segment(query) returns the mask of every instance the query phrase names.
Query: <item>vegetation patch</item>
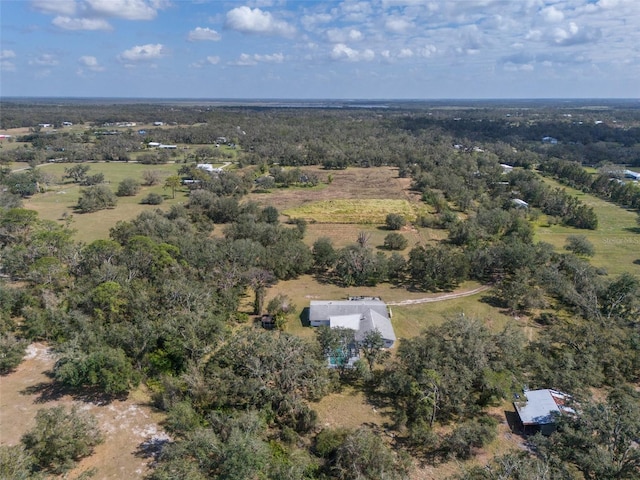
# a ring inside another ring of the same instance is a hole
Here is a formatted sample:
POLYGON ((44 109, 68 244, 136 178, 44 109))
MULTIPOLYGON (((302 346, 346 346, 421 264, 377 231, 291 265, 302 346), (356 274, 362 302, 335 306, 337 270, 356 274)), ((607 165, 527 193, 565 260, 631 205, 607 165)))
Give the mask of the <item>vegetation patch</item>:
POLYGON ((320 223, 374 224, 384 224, 388 214, 398 214, 410 219, 415 219, 415 213, 410 203, 406 200, 376 199, 335 199, 317 202, 284 211, 283 213, 291 217, 299 218, 320 223))

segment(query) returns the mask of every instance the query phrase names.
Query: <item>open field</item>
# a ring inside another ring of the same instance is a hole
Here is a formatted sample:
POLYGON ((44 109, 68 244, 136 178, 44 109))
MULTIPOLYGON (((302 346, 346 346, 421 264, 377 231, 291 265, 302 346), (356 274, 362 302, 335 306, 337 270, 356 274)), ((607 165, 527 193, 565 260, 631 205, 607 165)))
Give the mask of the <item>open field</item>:
POLYGON ((384 224, 386 216, 391 213, 396 213, 402 215, 410 221, 415 220, 415 215, 409 201, 400 199, 395 200, 383 199, 337 199, 317 202, 309 204, 296 208, 285 210, 284 214, 294 218, 303 218, 308 221, 320 223, 345 223, 368 224, 384 224))
POLYGON ((611 202, 605 201, 594 196, 565 186, 551 179, 545 177, 544 181, 550 185, 563 188, 589 206, 593 207, 598 217, 598 227, 595 231, 578 229, 557 225, 548 225, 544 216, 540 220, 536 229, 535 237, 536 241, 542 241, 552 244, 557 250, 562 250, 566 242, 566 238, 571 235, 583 235, 594 245, 595 254, 591 261, 594 266, 603 268, 610 274, 619 274, 625 272, 640 274, 640 263, 633 263, 640 259, 640 230, 636 222, 638 216, 636 212, 623 208, 611 202))
POLYGON ((101 238, 107 238, 111 227, 121 220, 131 220, 145 210, 168 209, 171 205, 185 202, 189 191, 182 188, 176 191, 176 198, 171 198, 171 192, 163 188, 164 178, 176 174, 179 166, 175 164, 145 165, 134 163, 111 163, 91 163, 88 175, 103 173, 111 189, 115 191, 119 182, 126 178, 133 178, 141 182, 143 171, 154 170, 160 172, 161 180, 159 184, 151 187, 142 187, 139 193, 132 197, 119 197, 117 206, 113 209, 109 209, 87 214, 74 214, 74 208, 84 187, 71 183, 61 183, 65 168, 69 168, 70 164, 47 164, 39 167, 53 178, 45 193, 35 195, 24 202, 25 208, 37 211, 41 219, 64 221, 64 214, 73 215, 71 225, 76 231, 75 238, 80 241, 88 242, 101 238), (162 204, 157 206, 140 204, 141 199, 150 193, 156 193, 164 196, 165 200, 162 204))

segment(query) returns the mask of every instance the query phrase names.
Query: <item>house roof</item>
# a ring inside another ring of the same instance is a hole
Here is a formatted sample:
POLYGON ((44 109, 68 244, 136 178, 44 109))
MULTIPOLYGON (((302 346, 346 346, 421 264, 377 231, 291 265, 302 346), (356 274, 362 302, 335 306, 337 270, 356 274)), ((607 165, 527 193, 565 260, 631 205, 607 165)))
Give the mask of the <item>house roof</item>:
POLYGON ((333 328, 337 327, 348 328, 356 331, 355 339, 359 341, 363 340, 366 332, 378 329, 385 340, 395 342, 396 338, 394 330, 390 320, 386 304, 378 299, 369 298, 365 299, 336 301, 310 301, 309 321, 316 322, 329 320, 329 324, 333 328))
POLYGON ((566 394, 550 389, 541 389, 543 390, 525 391, 524 393, 526 400, 519 402, 514 402, 514 405, 523 424, 524 425, 544 425, 554 423, 554 414, 559 414, 563 412, 573 412, 573 410, 565 406, 565 402, 569 398, 566 394))

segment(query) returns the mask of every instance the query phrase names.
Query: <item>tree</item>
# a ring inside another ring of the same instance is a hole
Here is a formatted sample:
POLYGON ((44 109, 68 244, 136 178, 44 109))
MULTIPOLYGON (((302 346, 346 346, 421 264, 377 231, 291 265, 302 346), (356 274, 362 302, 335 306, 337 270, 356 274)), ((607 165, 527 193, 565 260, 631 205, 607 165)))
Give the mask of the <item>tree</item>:
POLYGON ((172 198, 175 198, 175 193, 177 188, 178 189, 181 185, 181 181, 179 176, 175 175, 166 178, 164 185, 164 188, 167 189, 167 188, 171 189, 172 194, 172 198))
POLYGON ((107 185, 96 185, 83 190, 77 204, 77 210, 82 213, 90 213, 109 208, 114 208, 117 203, 117 198, 107 185))
POLYGON ((4 479, 19 480, 37 480, 43 477, 33 471, 35 460, 31 454, 25 450, 24 446, 20 444, 13 446, 0 445, 0 478, 4 479))
POLYGON ((103 441, 103 437, 98 427, 95 417, 74 407, 68 412, 63 406, 39 410, 36 415, 36 426, 22 437, 22 442, 29 453, 33 455, 39 468, 47 470, 55 474, 60 474, 72 468, 78 460, 91 454, 94 447, 103 441))
POLYGON ((164 199, 162 196, 156 193, 149 193, 147 196, 142 199, 140 203, 150 205, 159 205, 163 203, 164 199))
POLYGON ((394 452, 386 445, 379 435, 366 428, 360 428, 346 437, 341 445, 337 448, 335 462, 332 471, 339 480, 399 480, 408 478, 408 465, 396 456, 394 452))
POLYGON ((316 338, 320 346, 323 355, 328 358, 330 364, 336 368, 341 376, 343 375, 349 367, 349 360, 357 355, 358 351, 355 341, 355 330, 340 327, 334 328, 327 326, 321 326, 315 329, 316 338))
POLYGON ((617 388, 612 391, 605 402, 590 402, 579 406, 577 415, 563 415, 557 419, 557 430, 549 439, 537 438, 534 442, 540 455, 572 463, 584 476, 586 480, 636 479, 640 477, 640 451, 637 447, 637 440, 640 436, 640 400, 637 393, 625 388, 617 388))
POLYGON ((593 244, 583 235, 569 235, 566 240, 565 249, 574 253, 575 254, 580 256, 591 257, 595 254, 595 250, 593 244))
POLYGON ((135 196, 140 190, 140 184, 137 180, 130 178, 126 178, 119 183, 116 193, 117 196, 135 196))
POLYGON ((374 364, 383 362, 390 357, 390 353, 384 349, 385 345, 385 342, 383 337, 379 330, 375 329, 366 332, 363 338, 359 343, 360 349, 369 366, 369 370, 372 371, 374 364))
POLYGON ((161 173, 157 170, 146 170, 142 172, 143 185, 148 186, 153 186, 159 184, 161 177, 161 173))
POLYGON ((386 227, 390 230, 399 230, 406 225, 406 220, 402 215, 394 213, 389 213, 386 217, 385 221, 386 227))
POLYGON ((396 232, 392 232, 385 236, 384 241, 384 247, 389 250, 403 250, 407 247, 408 243, 407 239, 403 235, 396 232))
POLYGON ((64 171, 65 173, 62 178, 65 179, 67 178, 72 180, 73 183, 81 183, 86 176, 90 168, 90 165, 84 164, 78 164, 71 167, 65 168, 64 171))
POLYGON ((313 243, 312 251, 314 262, 314 266, 321 271, 325 271, 333 267, 336 261, 337 255, 330 238, 326 237, 320 237, 313 243))
POLYGON ((21 363, 24 356, 27 343, 26 341, 17 339, 13 334, 8 332, 0 334, 0 375, 4 375, 12 370, 21 363))
POLYGON ((288 296, 280 293, 270 300, 267 306, 267 311, 275 320, 276 328, 283 330, 286 323, 287 316, 295 311, 296 307, 288 296))

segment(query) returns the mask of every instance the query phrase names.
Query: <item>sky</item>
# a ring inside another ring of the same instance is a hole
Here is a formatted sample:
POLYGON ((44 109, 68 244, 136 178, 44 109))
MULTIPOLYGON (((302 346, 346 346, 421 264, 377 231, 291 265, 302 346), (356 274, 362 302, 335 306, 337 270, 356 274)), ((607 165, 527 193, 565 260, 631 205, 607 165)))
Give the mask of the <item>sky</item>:
POLYGON ((317 1, 253 0, 246 1, 192 0, 0 0, 0 96, 264 99, 478 99, 527 98, 640 98, 640 0, 371 0, 317 1))

